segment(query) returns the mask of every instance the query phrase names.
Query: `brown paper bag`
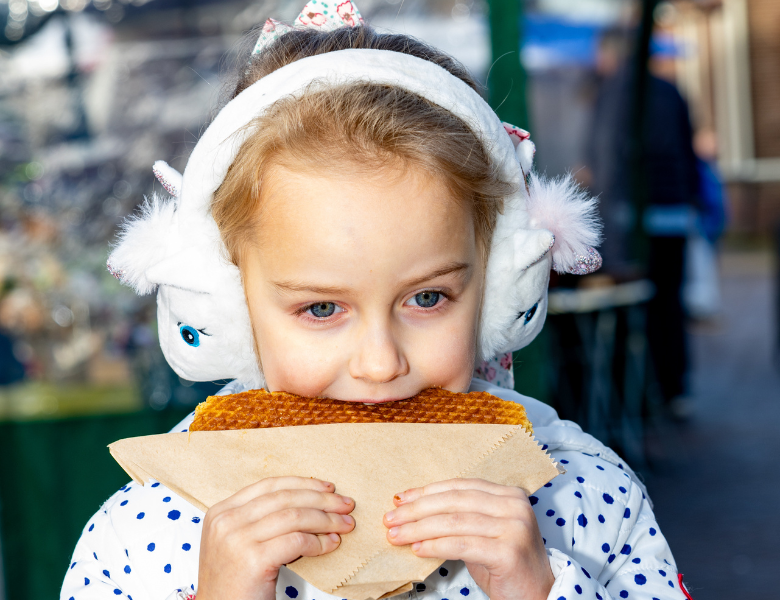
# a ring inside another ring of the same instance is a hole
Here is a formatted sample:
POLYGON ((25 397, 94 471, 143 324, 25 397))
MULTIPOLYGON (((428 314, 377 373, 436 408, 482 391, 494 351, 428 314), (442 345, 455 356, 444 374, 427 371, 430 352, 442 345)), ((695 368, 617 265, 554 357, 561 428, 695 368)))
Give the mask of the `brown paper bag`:
POLYGON ((246 430, 175 433, 119 440, 109 446, 112 455, 135 481, 143 484, 153 478, 203 510, 262 478, 278 476, 314 477, 335 483, 337 492, 355 498, 355 531, 343 536, 341 546, 329 555, 300 559, 287 566, 318 589, 352 600, 374 599, 410 589, 411 582, 422 581, 444 561, 414 556, 409 547, 392 547, 386 540, 386 529, 381 521, 384 513, 394 508, 392 495, 410 488, 457 477, 482 478, 500 484, 518 486, 530 495, 562 471, 522 427, 513 425, 411 424, 378 423, 374 424, 337 424, 246 430))

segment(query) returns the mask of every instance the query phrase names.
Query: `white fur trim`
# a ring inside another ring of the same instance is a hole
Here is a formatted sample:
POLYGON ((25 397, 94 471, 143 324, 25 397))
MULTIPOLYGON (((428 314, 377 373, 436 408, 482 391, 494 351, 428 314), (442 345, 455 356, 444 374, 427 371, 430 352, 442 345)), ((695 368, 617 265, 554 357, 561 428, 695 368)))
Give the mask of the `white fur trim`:
POLYGON ((533 172, 529 179, 529 191, 528 210, 531 228, 542 228, 551 231, 555 237, 555 243, 552 249, 553 268, 560 273, 577 271, 578 257, 587 256, 591 248, 599 245, 601 234, 601 225, 597 210, 597 200, 577 185, 571 175, 552 179, 543 179, 533 172))
POLYGON ((132 287, 140 295, 151 294, 158 286, 147 279, 147 270, 159 261, 174 228, 176 206, 174 201, 165 199, 154 193, 150 198, 145 198, 144 202, 139 208, 138 214, 129 217, 121 224, 118 239, 108 259, 109 270, 124 284, 132 287))

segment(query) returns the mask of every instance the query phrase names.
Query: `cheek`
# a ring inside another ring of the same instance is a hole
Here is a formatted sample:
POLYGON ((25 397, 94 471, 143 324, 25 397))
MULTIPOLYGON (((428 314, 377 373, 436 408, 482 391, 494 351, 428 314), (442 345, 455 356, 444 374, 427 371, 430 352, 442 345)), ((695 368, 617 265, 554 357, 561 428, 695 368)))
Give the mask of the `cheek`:
POLYGON ((478 320, 476 314, 479 302, 475 301, 472 306, 460 306, 458 313, 451 318, 442 321, 436 329, 423 332, 409 346, 409 358, 416 370, 429 385, 440 387, 456 392, 464 392, 468 390, 475 363, 478 320))
POLYGON ((318 396, 332 381, 340 369, 334 358, 338 356, 329 343, 316 339, 316 336, 301 336, 293 327, 282 324, 284 320, 280 315, 276 323, 261 324, 254 327, 262 371, 266 380, 267 388, 271 391, 285 391, 307 397, 318 396))

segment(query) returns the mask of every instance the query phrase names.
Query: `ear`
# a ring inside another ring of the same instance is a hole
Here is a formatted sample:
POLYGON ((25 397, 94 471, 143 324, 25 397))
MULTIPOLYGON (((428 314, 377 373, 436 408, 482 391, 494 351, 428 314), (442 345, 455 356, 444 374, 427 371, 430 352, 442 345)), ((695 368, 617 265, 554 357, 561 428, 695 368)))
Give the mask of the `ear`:
POLYGON ((183 249, 172 256, 164 259, 149 267, 146 273, 146 278, 152 285, 166 285, 185 290, 201 293, 213 293, 221 287, 226 277, 233 277, 237 272, 237 267, 223 258, 220 246, 208 242, 203 244, 183 249))
POLYGON ((171 167, 165 161, 159 160, 154 163, 152 170, 155 176, 169 194, 175 197, 179 197, 182 187, 183 175, 171 167))
POLYGON ((560 273, 586 274, 596 271, 601 265, 601 257, 594 248, 600 242, 602 226, 597 211, 597 200, 579 187, 570 175, 553 179, 543 179, 533 172, 528 179, 529 193, 527 204, 531 227, 545 229, 553 233, 555 242, 552 248, 553 268, 560 273))
POLYGON ((514 271, 517 276, 529 267, 543 258, 555 244, 555 237, 551 232, 544 229, 522 229, 515 232, 512 240, 514 253, 514 271))
POLYGON ((162 199, 158 194, 154 194, 141 205, 139 213, 126 219, 121 225, 118 240, 109 256, 107 263, 108 270, 124 284, 133 287, 137 293, 143 295, 152 293, 157 285, 146 277, 148 269, 164 257, 166 245, 174 226, 176 205, 173 201, 162 199))

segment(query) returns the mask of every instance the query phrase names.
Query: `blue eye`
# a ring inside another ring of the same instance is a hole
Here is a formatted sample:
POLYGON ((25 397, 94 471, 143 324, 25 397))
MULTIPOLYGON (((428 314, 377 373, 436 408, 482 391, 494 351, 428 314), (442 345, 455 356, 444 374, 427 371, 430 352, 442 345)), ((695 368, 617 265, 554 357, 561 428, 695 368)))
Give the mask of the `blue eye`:
POLYGON ((312 315, 317 318, 327 318, 331 316, 335 313, 336 309, 335 303, 329 302, 322 302, 310 306, 309 310, 312 315))
POLYGON ((535 303, 527 312, 526 310, 525 316, 524 325, 529 323, 533 318, 536 312, 538 307, 538 303, 535 303))
POLYGON ((440 293, 435 291, 425 291, 415 295, 414 299, 417 306, 424 308, 431 308, 438 304, 440 297, 440 293))
POLYGON ((193 347, 198 347, 200 344, 200 335, 198 331, 194 328, 188 325, 180 325, 180 334, 185 343, 193 347))

